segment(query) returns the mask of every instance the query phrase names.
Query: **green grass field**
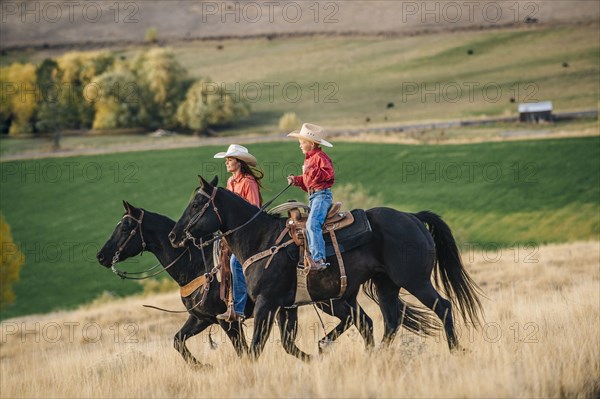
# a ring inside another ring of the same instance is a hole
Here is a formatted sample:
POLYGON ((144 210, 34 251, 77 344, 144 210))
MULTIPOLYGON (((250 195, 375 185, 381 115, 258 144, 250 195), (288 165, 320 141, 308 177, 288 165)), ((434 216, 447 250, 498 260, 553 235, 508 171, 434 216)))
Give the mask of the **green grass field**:
MULTIPOLYGON (((468 31, 394 38, 370 37, 327 37, 212 41, 181 43, 173 48, 176 57, 194 77, 210 77, 233 95, 250 102, 252 114, 249 118, 229 128, 228 134, 276 132, 279 118, 286 112, 295 111, 301 120, 317 122, 329 128, 374 126, 413 121, 467 119, 489 116, 517 115, 517 102, 553 101, 555 112, 597 108, 600 91, 597 78, 600 72, 600 42, 597 24, 580 26, 538 27, 482 31, 468 31), (466 53, 470 48, 475 52, 470 56, 466 53), (395 107, 386 108, 391 101, 395 107), (564 69, 563 62, 570 66, 564 69)), ((0 57, 2 64, 15 60, 40 62, 40 55, 23 53, 0 57)), ((118 55, 130 56, 141 48, 115 49, 118 55)))
MULTIPOLYGON (((534 243, 597 239, 599 234, 600 158, 600 137, 543 140, 444 146, 431 145, 365 144, 338 143, 329 151, 337 171, 336 185, 360 184, 370 197, 380 196, 381 204, 408 211, 428 209, 441 214, 453 229, 461 246, 470 245, 514 247, 534 243)), ((142 289, 138 284, 121 280, 95 263, 95 253, 108 237, 122 214, 121 200, 127 200, 137 206, 178 218, 197 183, 197 173, 209 177, 220 173, 222 183, 226 175, 222 161, 212 159, 212 155, 223 148, 199 148, 1 163, 2 185, 0 208, 12 228, 13 237, 25 254, 26 262, 21 272, 21 281, 14 286, 18 301, 1 314, 2 318, 74 307, 98 297, 106 290, 122 296, 142 289)), ((266 171, 264 197, 269 199, 285 185, 285 175, 298 172, 302 157, 294 141, 248 145, 266 171)), ((121 268, 141 269, 154 264, 153 255, 146 254, 121 268)), ((306 198, 297 188, 282 198, 306 198)))

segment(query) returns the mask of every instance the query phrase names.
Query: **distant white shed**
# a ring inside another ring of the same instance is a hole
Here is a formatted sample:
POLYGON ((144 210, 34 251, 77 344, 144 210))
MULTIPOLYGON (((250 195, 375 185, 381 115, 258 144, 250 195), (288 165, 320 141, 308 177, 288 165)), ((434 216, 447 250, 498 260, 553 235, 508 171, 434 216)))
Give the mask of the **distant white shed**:
POLYGON ((533 122, 537 123, 541 121, 545 121, 549 122, 553 121, 553 117, 552 113, 553 109, 552 101, 544 101, 546 102, 528 103, 519 104, 518 108, 519 114, 519 118, 521 122, 533 122))

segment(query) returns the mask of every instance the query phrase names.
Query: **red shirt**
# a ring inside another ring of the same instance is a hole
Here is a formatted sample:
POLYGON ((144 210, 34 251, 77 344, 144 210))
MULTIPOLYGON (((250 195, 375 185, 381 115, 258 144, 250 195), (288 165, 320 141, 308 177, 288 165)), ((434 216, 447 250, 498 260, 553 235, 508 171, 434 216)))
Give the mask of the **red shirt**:
POLYGON ((334 183, 335 174, 332 162, 328 155, 319 148, 306 152, 302 176, 293 176, 293 184, 308 192, 308 190, 320 190, 332 187, 334 183))
POLYGON ((258 184, 252 176, 240 174, 236 179, 233 175, 227 180, 227 189, 237 194, 253 205, 254 205, 260 208, 261 206, 261 202, 259 188, 258 184))

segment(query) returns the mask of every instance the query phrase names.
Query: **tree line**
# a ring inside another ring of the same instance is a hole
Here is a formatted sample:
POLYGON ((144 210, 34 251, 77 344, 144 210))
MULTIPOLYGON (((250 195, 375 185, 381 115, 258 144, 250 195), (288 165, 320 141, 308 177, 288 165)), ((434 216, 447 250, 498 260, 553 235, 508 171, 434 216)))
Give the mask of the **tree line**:
POLYGON ((166 129, 183 128, 200 134, 214 127, 225 126, 250 114, 250 106, 241 99, 232 97, 208 78, 193 79, 178 61, 170 49, 155 48, 138 52, 131 57, 117 56, 110 51, 87 52, 70 52, 56 58, 47 58, 37 65, 30 63, 16 63, 0 68, 1 97, 0 102, 0 131, 4 134, 14 135, 44 133, 53 133, 67 129, 96 129, 100 130, 124 128, 166 129))

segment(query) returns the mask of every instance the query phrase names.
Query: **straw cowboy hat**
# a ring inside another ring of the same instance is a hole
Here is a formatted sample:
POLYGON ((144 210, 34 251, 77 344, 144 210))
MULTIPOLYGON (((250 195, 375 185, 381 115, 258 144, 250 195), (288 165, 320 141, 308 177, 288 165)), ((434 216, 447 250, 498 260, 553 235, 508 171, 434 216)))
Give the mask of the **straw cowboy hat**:
POLYGON ((301 129, 292 132, 287 135, 289 137, 293 137, 310 141, 323 146, 332 147, 334 146, 323 138, 325 132, 323 127, 317 125, 308 123, 304 123, 301 129))
POLYGON ((227 152, 220 152, 214 155, 214 158, 227 158, 231 157, 245 162, 251 166, 257 166, 257 159, 252 155, 248 151, 246 147, 236 144, 232 144, 228 147, 227 152))

